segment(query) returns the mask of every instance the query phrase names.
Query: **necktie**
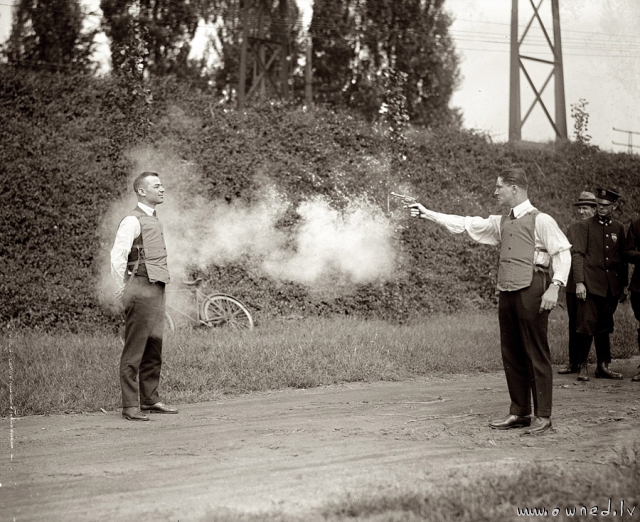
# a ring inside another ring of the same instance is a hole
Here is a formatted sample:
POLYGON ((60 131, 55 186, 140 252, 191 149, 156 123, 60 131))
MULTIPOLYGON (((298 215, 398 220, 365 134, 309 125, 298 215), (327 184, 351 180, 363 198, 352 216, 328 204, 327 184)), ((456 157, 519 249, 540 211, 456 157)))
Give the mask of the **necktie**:
POLYGON ((517 219, 515 217, 514 209, 512 208, 509 213, 509 218, 513 220, 513 219, 517 219))
POLYGON ((156 211, 154 209, 152 215, 153 217, 157 217, 156 211))

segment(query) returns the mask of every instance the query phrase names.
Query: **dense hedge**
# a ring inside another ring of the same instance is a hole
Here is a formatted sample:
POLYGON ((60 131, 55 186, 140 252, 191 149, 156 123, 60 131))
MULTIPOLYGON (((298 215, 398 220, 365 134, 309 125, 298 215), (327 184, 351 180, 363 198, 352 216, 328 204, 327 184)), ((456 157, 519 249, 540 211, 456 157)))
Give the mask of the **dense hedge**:
MULTIPOLYGON (((194 190, 208 198, 230 201, 255 199, 267 180, 294 201, 322 194, 339 206, 347 195, 364 195, 384 208, 388 191, 407 186, 433 209, 460 214, 486 215, 497 210, 491 196, 498 171, 511 164, 524 165, 534 180, 530 193, 533 204, 553 215, 564 229, 574 219, 571 204, 581 190, 603 185, 619 191, 625 196, 624 223, 636 217, 635 205, 639 197, 640 160, 627 154, 611 154, 573 144, 555 147, 517 148, 494 143, 482 134, 451 129, 409 131, 408 157, 401 171, 391 172, 387 139, 381 126, 372 126, 347 114, 338 114, 319 108, 310 110, 270 103, 239 113, 205 94, 170 81, 154 86, 153 126, 145 144, 173 155, 195 168, 202 181, 194 190)), ((126 191, 131 168, 114 149, 115 118, 110 101, 113 91, 108 80, 57 75, 37 75, 5 69, 0 77, 0 212, 2 219, 0 250, 0 314, 2 321, 29 328, 84 330, 119 320, 99 303, 97 279, 110 246, 104 236, 103 223, 112 203, 126 191)), ((202 273, 216 287, 246 299, 261 320, 274 315, 316 315, 340 313, 402 320, 414 313, 446 312, 494 306, 496 250, 475 244, 465 236, 454 237, 433 224, 412 222, 401 231, 397 245, 401 253, 398 276, 394 281, 309 292, 303 285, 272 280, 242 263, 210 267, 202 273)), ((290 214, 280 224, 286 228, 296 222, 296 215, 290 214)))

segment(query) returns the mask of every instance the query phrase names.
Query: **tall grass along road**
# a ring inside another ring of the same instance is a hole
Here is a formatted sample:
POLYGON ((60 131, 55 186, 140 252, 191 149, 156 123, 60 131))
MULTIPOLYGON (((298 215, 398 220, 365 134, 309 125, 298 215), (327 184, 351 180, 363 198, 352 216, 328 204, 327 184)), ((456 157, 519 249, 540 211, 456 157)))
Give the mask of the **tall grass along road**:
MULTIPOLYGON (((404 325, 344 318, 273 321, 248 332, 184 328, 165 343, 161 392, 164 400, 173 403, 187 403, 216 399, 223 395, 290 388, 306 388, 337 383, 364 381, 392 381, 425 375, 468 374, 502 370, 497 315, 487 313, 452 316, 433 316, 404 325)), ((14 413, 19 416, 48 413, 112 410, 119 407, 118 363, 122 347, 117 337, 110 332, 99 332, 92 334, 50 334, 21 332, 12 337, 14 413)), ((629 304, 619 306, 616 329, 612 341, 614 358, 626 358, 635 353, 635 322, 629 304)), ((567 330, 565 310, 559 309, 551 314, 550 337, 553 364, 566 363, 567 330)), ((8 364, 2 364, 0 400, 2 416, 9 413, 8 364)), ((2 338, 2 360, 7 362, 9 355, 9 338, 2 338)))

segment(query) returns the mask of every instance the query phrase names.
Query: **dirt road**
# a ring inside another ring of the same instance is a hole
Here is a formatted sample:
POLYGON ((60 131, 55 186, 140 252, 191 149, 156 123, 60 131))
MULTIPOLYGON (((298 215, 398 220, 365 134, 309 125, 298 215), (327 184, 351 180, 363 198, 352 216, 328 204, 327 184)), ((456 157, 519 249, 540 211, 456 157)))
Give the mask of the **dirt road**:
POLYGON ((521 436, 521 430, 503 432, 488 429, 488 420, 508 413, 508 396, 503 374, 460 375, 389 383, 339 385, 314 389, 255 394, 220 401, 180 406, 180 415, 155 415, 150 422, 136 423, 122 420, 119 412, 43 416, 14 419, 12 461, 9 419, 2 419, 2 452, 0 466, 0 520, 31 521, 197 520, 219 510, 304 512, 345 495, 390 486, 431 488, 464 477, 470 480, 491 473, 504 473, 530 461, 550 461, 577 466, 613 459, 616 449, 632 446, 640 431, 640 383, 629 382, 640 359, 626 361, 614 361, 612 368, 625 373, 625 381, 598 380, 577 384, 574 376, 556 376, 554 387, 554 431, 539 437, 521 436))

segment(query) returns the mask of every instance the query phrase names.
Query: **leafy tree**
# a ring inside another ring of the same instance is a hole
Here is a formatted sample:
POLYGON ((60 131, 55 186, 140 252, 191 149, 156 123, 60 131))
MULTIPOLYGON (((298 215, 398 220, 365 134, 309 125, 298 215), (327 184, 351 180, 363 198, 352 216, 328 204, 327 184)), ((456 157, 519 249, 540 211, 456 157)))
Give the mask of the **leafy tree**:
POLYGON ((101 0, 100 5, 104 15, 102 26, 105 33, 111 41, 112 53, 112 67, 118 69, 126 57, 114 49, 121 49, 130 36, 132 24, 138 24, 147 51, 144 57, 144 66, 151 74, 160 76, 170 74, 181 76, 187 76, 193 73, 188 58, 191 48, 191 44, 197 29, 200 17, 208 12, 209 2, 194 2, 187 0, 101 0))
POLYGON ((313 75, 315 86, 315 97, 319 102, 340 103, 344 92, 350 87, 351 81, 358 73, 352 69, 356 58, 356 42, 357 38, 356 11, 358 0, 315 0, 313 16, 309 30, 312 40, 312 47, 314 52, 313 63, 313 75))
POLYGON ((122 34, 118 41, 112 44, 112 61, 114 65, 108 84, 109 88, 107 95, 103 99, 103 111, 108 114, 112 124, 108 128, 109 147, 108 154, 114 164, 114 173, 126 165, 122 154, 126 149, 144 140, 150 128, 150 109, 152 102, 152 95, 144 79, 144 63, 148 53, 143 36, 144 30, 135 16, 127 17, 121 28, 122 34))
POLYGON ((424 125, 456 122, 457 116, 447 105, 459 80, 459 66, 453 43, 448 31, 452 20, 444 10, 444 0, 318 0, 315 4, 310 31, 314 40, 314 69, 319 91, 328 93, 325 97, 336 103, 357 109, 370 118, 374 118, 384 96, 383 83, 380 79, 383 71, 390 69, 407 75, 404 90, 408 112, 413 122, 424 125))
POLYGON ((586 107, 589 103, 586 99, 580 98, 578 102, 574 104, 571 104, 571 115, 574 120, 574 135, 576 142, 582 145, 589 145, 591 137, 588 133, 589 114, 587 111, 586 107))
POLYGON ((88 70, 92 68, 91 56, 94 49, 94 40, 97 30, 84 31, 83 26, 85 18, 78 0, 19 0, 14 11, 12 28, 10 36, 4 50, 8 62, 25 68, 45 67, 55 70, 73 71, 88 70))

